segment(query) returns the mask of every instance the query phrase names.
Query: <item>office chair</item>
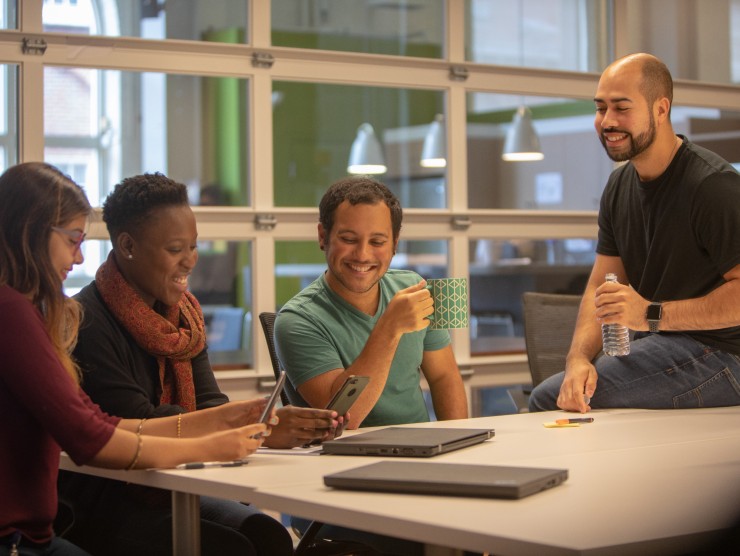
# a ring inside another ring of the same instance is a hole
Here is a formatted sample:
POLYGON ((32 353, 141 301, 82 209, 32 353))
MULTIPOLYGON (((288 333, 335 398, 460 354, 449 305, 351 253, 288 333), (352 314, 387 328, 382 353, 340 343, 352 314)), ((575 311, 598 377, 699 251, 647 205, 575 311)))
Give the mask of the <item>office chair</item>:
MULTIPOLYGON (((273 312, 261 312, 258 317, 266 340, 273 370, 276 380, 278 379, 282 369, 277 354, 274 339, 274 322, 277 315, 273 312)), ((281 399, 283 406, 289 405, 290 401, 284 388, 281 394, 281 399)), ((285 386, 288 386, 289 380, 286 380, 285 386)))
POLYGON ((581 296, 574 295, 525 292, 522 297, 525 342, 532 383, 531 387, 527 386, 516 389, 510 389, 508 393, 520 413, 528 411, 528 401, 531 390, 547 378, 564 370, 566 357, 573 337, 581 296))
MULTIPOLYGON (((294 556, 381 556, 377 552, 363 544, 350 541, 334 541, 330 539, 315 539, 323 524, 322 522, 312 521, 306 531, 302 534, 294 552, 294 556)), ((258 315, 268 347, 274 374, 277 379, 282 369, 277 355, 274 338, 274 325, 277 314, 273 312, 263 312, 258 315)), ((280 397, 283 405, 290 405, 294 399, 297 403, 291 404, 305 407, 309 407, 290 382, 288 377, 280 397)))

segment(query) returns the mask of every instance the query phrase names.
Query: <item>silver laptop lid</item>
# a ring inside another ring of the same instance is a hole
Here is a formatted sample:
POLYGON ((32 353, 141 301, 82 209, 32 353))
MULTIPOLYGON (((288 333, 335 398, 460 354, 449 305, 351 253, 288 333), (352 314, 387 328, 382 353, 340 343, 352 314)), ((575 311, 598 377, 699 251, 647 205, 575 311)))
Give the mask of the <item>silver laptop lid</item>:
POLYGON ((560 485, 568 478, 568 471, 564 469, 446 463, 406 461, 383 461, 324 476, 324 483, 330 487, 354 490, 364 490, 419 494, 483 497, 517 499, 560 485))
POLYGON ((389 427, 381 429, 324 442, 322 453, 340 455, 398 456, 403 457, 429 457, 480 443, 494 436, 494 430, 487 429, 389 427))

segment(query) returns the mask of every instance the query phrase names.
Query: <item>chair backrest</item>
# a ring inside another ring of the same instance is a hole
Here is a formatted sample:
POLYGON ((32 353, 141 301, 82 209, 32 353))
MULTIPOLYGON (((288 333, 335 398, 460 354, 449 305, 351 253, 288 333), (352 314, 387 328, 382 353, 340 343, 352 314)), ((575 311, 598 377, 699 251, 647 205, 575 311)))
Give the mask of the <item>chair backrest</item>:
MULTIPOLYGON (((277 354, 274 338, 274 325, 277 314, 273 312, 263 312, 258 315, 267 344, 274 373, 277 380, 282 369, 277 354)), ((310 407, 298 393, 293 386, 288 377, 286 377, 284 388, 281 394, 281 400, 284 406, 291 405, 305 407, 310 407)))
POLYGON ((533 386, 536 386, 545 379, 565 369, 565 360, 571 344, 581 298, 579 295, 552 294, 525 292, 522 296, 524 315, 524 328, 526 348, 533 386))
MULTIPOLYGON (((360 556, 364 555, 371 556, 377 553, 359 542, 328 539, 315 539, 323 523, 315 521, 310 523, 308 527, 304 532, 294 552, 295 556, 349 556, 353 555, 360 556)), ((276 379, 278 378, 281 370, 274 339, 274 326, 277 314, 273 312, 263 312, 258 315, 268 347, 273 369, 276 379)), ((281 398, 283 406, 291 404, 295 406, 310 407, 294 388, 287 376, 281 398)))

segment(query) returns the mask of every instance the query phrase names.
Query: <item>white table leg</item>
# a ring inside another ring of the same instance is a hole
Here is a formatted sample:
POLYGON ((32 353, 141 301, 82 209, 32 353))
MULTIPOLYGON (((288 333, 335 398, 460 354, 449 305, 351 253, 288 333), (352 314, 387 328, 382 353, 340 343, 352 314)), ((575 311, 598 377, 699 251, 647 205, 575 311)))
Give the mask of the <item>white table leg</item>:
POLYGON ((172 512, 173 552, 174 556, 200 556, 201 552, 200 547, 201 536, 200 525, 200 495, 172 491, 172 512))

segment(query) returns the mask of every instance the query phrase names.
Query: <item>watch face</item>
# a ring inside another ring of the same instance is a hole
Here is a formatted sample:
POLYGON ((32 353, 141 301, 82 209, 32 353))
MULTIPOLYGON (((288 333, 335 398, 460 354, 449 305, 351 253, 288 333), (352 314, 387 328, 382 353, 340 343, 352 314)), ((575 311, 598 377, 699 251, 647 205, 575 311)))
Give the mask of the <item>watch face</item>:
POLYGON ((662 312, 662 305, 658 303, 651 303, 648 307, 646 316, 648 320, 660 320, 662 312))

